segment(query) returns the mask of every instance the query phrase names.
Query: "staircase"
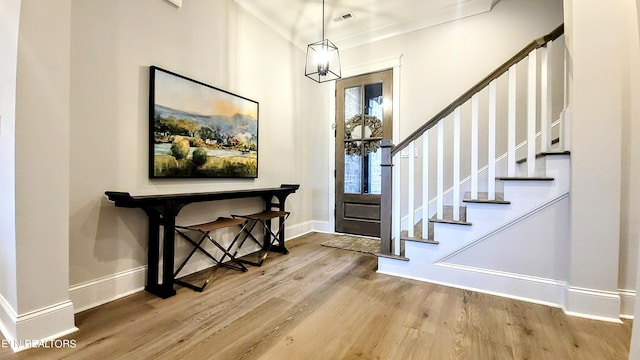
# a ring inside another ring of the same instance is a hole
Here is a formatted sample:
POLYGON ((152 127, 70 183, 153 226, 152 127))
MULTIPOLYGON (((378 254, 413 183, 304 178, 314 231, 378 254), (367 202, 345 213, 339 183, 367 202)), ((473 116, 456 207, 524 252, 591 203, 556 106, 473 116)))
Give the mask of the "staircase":
POLYGON ((563 25, 547 35, 535 40, 397 145, 384 140, 382 146, 381 252, 378 258, 378 272, 551 304, 561 304, 568 271, 562 260, 568 252, 569 225, 570 143, 568 136, 569 119, 565 119, 566 83, 564 60, 563 25))

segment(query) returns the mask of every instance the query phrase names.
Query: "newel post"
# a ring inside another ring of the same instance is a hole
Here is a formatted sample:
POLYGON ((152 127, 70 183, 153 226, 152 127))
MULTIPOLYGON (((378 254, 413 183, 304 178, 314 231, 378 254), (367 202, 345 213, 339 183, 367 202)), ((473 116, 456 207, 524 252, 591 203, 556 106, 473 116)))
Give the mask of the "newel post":
POLYGON ((391 150, 394 146, 390 140, 382 140, 380 145, 381 151, 381 196, 380 219, 380 250, 382 254, 392 254, 392 184, 392 163, 391 150))

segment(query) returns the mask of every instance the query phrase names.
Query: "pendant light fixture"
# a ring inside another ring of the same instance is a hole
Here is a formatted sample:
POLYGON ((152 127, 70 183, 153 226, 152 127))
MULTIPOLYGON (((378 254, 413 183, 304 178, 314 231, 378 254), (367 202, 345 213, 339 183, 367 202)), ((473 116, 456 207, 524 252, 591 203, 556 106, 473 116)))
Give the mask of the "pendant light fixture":
POLYGON ((305 75, 311 79, 319 83, 329 81, 336 80, 341 78, 341 73, 339 52, 337 46, 329 40, 325 38, 324 0, 322 6, 322 40, 308 45, 306 56, 305 75))

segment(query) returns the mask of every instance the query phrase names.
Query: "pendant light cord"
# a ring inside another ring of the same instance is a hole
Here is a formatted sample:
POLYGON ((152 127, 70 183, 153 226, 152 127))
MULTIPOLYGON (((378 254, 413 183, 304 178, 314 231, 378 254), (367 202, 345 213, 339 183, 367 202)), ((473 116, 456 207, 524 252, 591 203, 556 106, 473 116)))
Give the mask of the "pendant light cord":
POLYGON ((322 40, 325 40, 325 30, 324 15, 325 15, 324 11, 325 5, 325 1, 323 0, 322 5, 322 40))

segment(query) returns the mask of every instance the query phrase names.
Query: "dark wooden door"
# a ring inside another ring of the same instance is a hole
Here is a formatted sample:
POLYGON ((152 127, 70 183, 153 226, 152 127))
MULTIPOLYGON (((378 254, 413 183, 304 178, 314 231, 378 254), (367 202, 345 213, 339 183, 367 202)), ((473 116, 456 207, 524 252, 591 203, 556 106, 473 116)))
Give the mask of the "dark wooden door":
POLYGON ((392 70, 377 72, 336 81, 336 192, 335 197, 336 208, 335 231, 340 232, 372 236, 380 236, 380 187, 381 183, 380 152, 379 146, 382 139, 391 139, 392 123, 392 70))

